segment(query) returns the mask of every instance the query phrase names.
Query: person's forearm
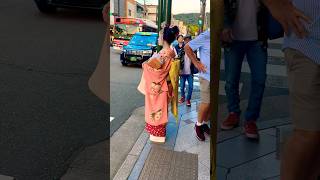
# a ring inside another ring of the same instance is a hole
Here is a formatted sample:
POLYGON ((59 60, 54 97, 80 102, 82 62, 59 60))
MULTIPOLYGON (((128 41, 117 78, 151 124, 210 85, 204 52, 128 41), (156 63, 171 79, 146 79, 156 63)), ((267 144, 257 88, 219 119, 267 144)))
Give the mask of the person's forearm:
POLYGON ((291 1, 289 0, 261 0, 264 5, 268 8, 270 8, 270 6, 274 5, 274 3, 275 1, 283 3, 288 3, 291 1))
POLYGON ((198 62, 196 55, 188 44, 186 45, 185 45, 184 49, 186 54, 194 65, 196 63, 198 62))

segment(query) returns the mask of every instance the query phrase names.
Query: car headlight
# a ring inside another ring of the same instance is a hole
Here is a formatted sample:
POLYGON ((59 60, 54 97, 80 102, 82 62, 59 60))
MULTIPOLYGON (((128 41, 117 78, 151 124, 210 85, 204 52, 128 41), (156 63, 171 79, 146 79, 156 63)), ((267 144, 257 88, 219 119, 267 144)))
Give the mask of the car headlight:
POLYGON ((146 50, 142 52, 144 53, 142 54, 152 54, 152 50, 146 50))

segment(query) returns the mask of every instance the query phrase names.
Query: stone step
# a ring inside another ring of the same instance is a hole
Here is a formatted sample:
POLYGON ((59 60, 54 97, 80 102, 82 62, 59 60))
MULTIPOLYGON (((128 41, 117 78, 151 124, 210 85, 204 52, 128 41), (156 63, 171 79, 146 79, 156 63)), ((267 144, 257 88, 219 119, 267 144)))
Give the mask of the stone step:
POLYGON ((15 180, 15 178, 9 176, 1 175, 0 173, 0 180, 15 180))

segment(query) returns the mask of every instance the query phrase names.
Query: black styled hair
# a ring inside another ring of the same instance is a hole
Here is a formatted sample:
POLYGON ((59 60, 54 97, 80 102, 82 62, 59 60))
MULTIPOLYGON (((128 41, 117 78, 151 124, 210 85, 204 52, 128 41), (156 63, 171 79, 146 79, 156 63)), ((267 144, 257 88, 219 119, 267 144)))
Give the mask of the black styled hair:
POLYGON ((169 28, 171 27, 166 26, 164 29, 163 36, 163 40, 167 42, 170 45, 176 38, 179 34, 179 28, 176 26, 169 28))
POLYGON ((176 40, 178 40, 181 36, 183 38, 185 37, 181 34, 177 36, 176 40))
POLYGON ((191 40, 192 40, 192 36, 190 35, 186 35, 185 37, 184 35, 184 40, 188 39, 191 40))

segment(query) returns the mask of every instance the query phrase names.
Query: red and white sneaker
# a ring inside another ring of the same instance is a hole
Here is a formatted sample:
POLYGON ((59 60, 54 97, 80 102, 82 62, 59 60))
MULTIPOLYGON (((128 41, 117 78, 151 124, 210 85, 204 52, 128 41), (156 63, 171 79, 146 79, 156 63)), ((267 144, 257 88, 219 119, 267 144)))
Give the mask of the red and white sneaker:
POLYGON ((184 103, 185 102, 185 98, 183 97, 181 97, 178 102, 180 103, 184 103))
POLYGON ((249 121, 245 123, 244 127, 245 135, 248 137, 246 138, 255 139, 259 139, 258 129, 256 125, 255 121, 249 121))
POLYGON ((232 113, 234 112, 230 113, 226 119, 221 123, 221 129, 224 130, 230 130, 238 126, 239 124, 240 118, 238 114, 236 113, 232 113))
POLYGON ((190 106, 189 107, 191 106, 191 101, 190 100, 186 100, 186 106, 190 106))
POLYGON ((204 132, 202 128, 202 126, 198 126, 196 123, 195 126, 196 136, 199 141, 205 141, 205 137, 204 132))
POLYGON ((209 126, 207 125, 209 124, 203 124, 202 127, 204 133, 209 136, 211 135, 211 130, 209 126))

